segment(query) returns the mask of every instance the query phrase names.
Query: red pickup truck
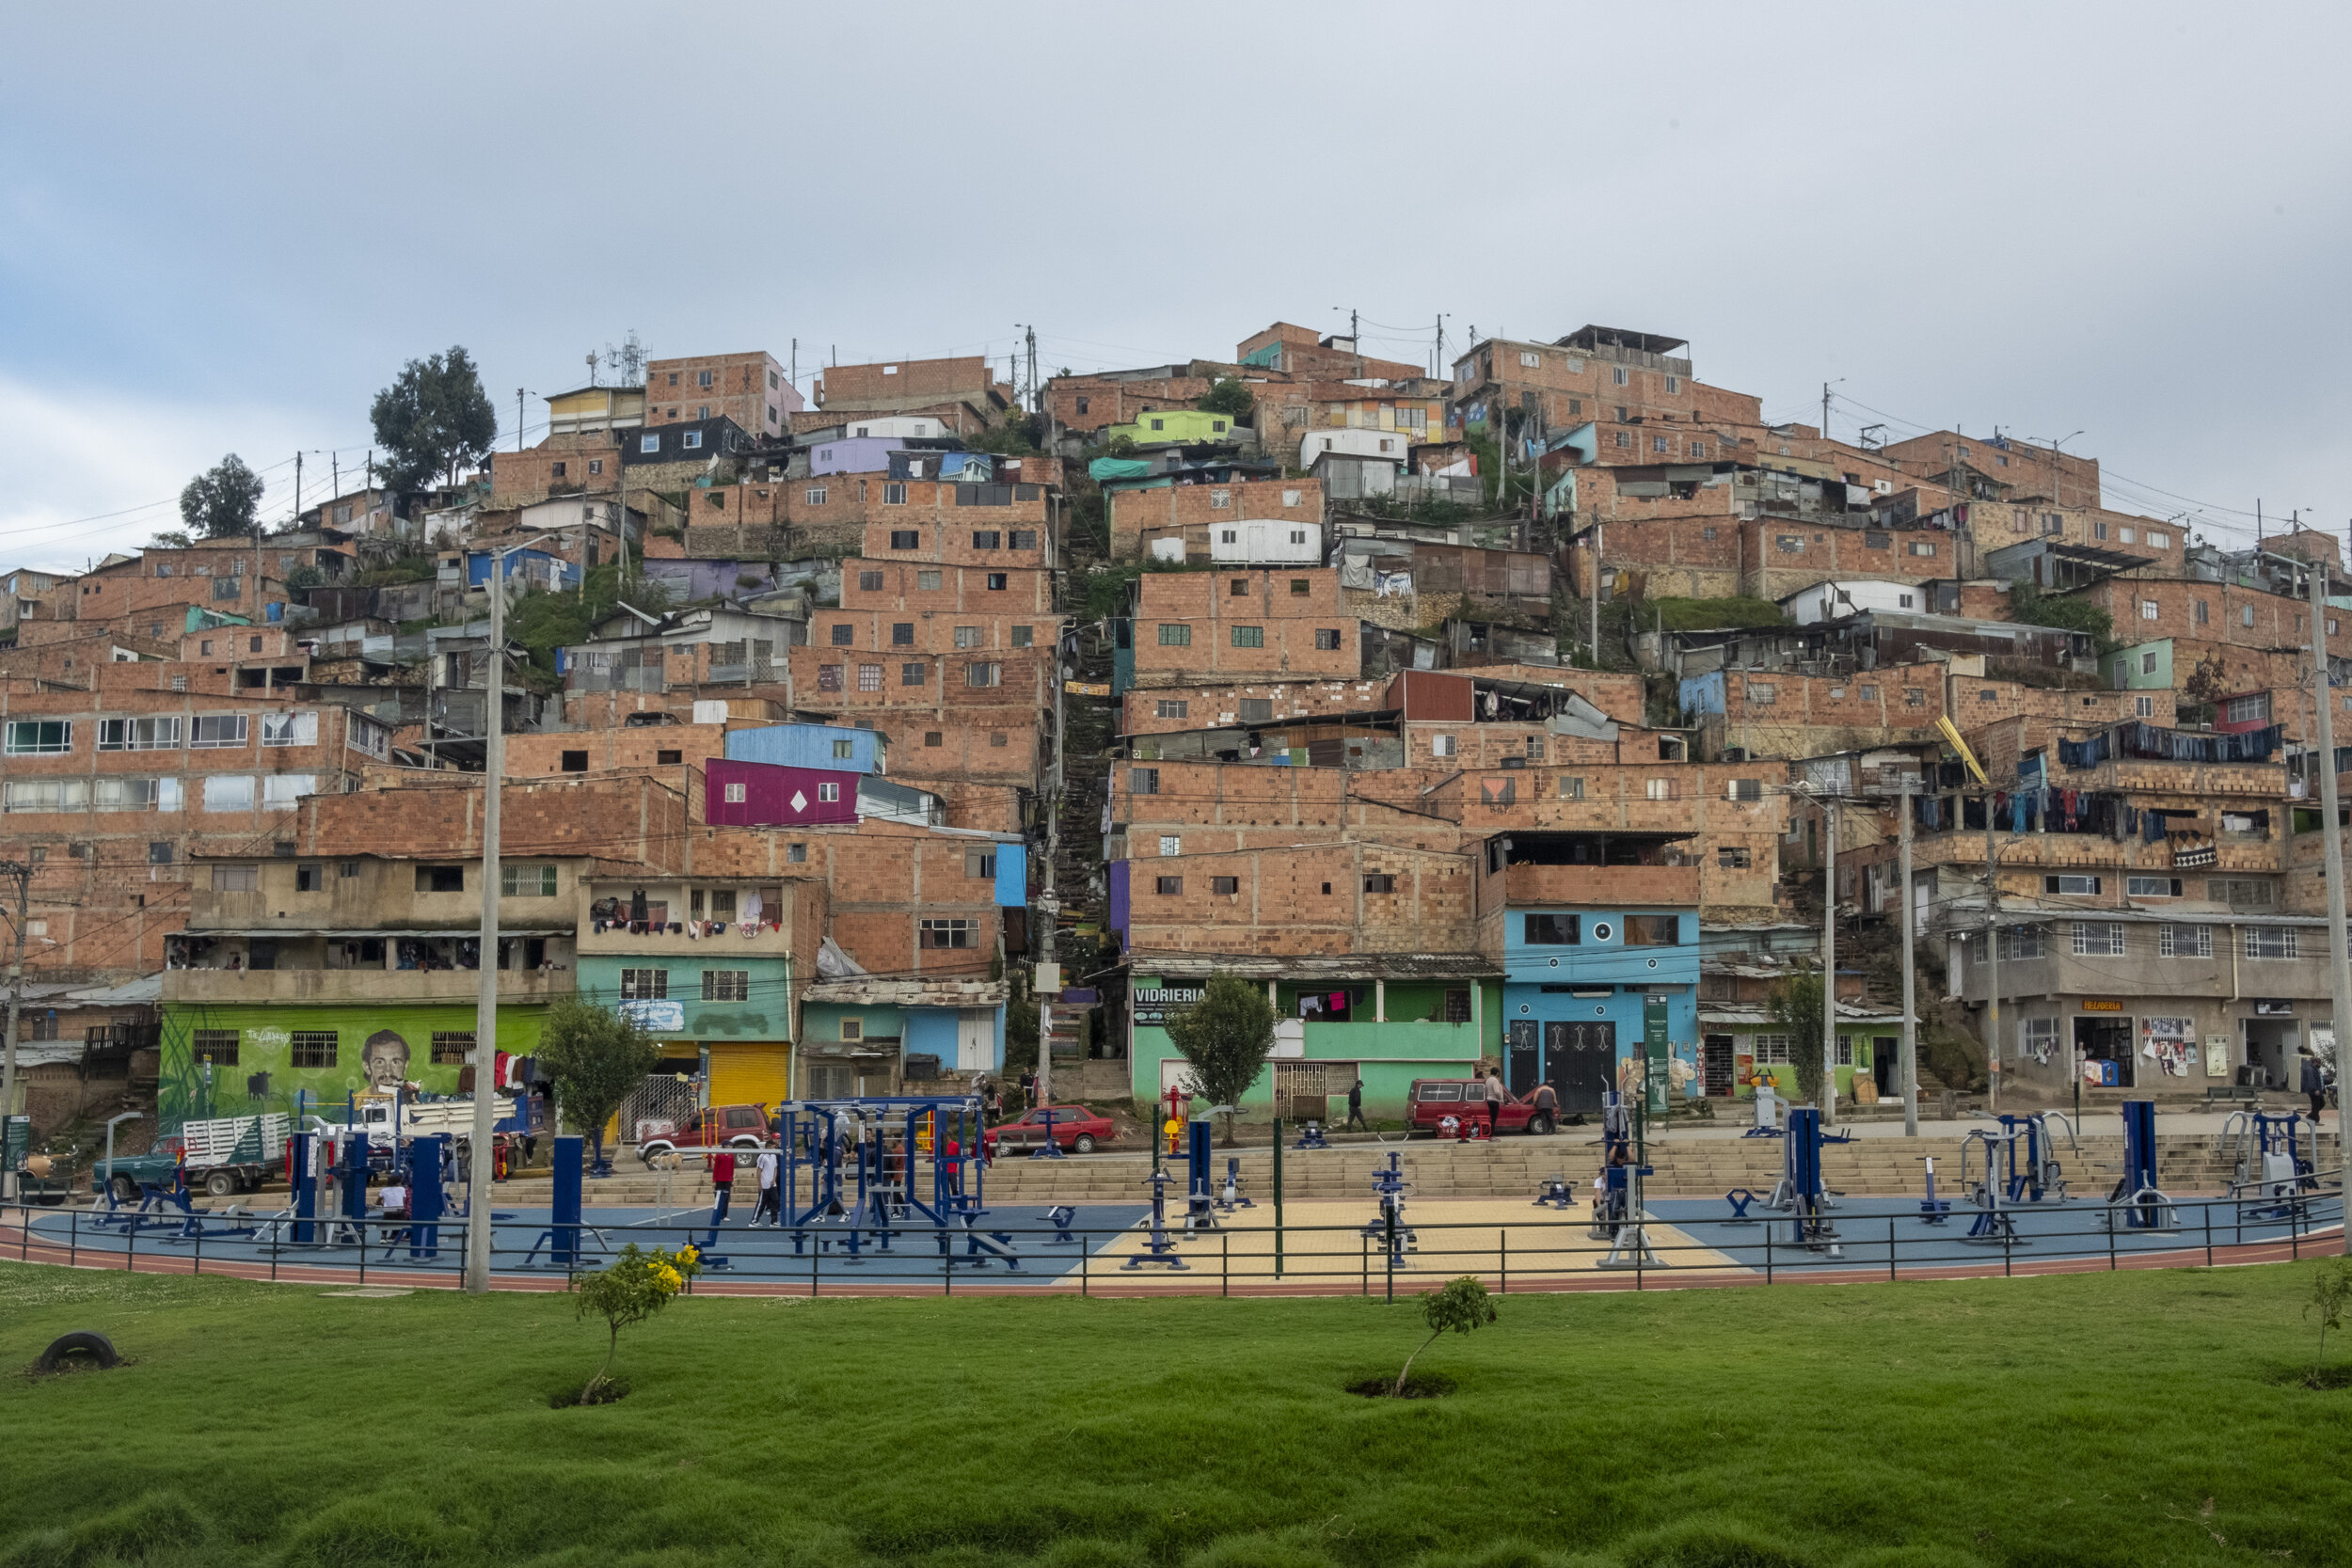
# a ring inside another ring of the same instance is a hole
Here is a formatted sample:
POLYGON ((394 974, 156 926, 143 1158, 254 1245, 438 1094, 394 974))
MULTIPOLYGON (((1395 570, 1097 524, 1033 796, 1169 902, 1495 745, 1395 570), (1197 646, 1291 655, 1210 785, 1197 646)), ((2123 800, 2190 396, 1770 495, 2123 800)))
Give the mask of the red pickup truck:
POLYGON ((640 1159, 649 1164, 656 1156, 669 1152, 702 1153, 723 1148, 735 1151, 755 1151, 771 1142, 770 1119, 766 1106, 758 1104, 719 1105, 690 1114, 673 1128, 655 1123, 645 1124, 638 1147, 640 1159))
MULTIPOLYGON (((1448 1115, 1485 1127, 1487 1116, 1483 1081, 1475 1079, 1462 1080, 1414 1080, 1410 1086, 1410 1132, 1438 1133, 1448 1115)), ((1522 1101, 1507 1100, 1501 1104, 1497 1126, 1498 1132, 1548 1134, 1554 1130, 1554 1117, 1522 1101)))

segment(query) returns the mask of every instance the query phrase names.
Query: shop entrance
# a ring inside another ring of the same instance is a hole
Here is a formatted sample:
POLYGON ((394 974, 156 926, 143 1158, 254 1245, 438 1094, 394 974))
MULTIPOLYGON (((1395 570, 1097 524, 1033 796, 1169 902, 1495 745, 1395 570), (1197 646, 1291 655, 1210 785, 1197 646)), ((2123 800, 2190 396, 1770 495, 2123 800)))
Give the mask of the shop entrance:
POLYGON ((1538 1023, 1532 1020, 1517 1020, 1509 1022, 1505 1080, 1510 1093, 1516 1098, 1531 1093, 1541 1080, 1538 1023))
POLYGON ((2118 1017, 2084 1017, 2074 1020, 2074 1045, 2081 1062, 2101 1064, 2099 1085, 2108 1087, 2134 1087, 2133 1020, 2118 1017))
POLYGON ((1704 1093, 1708 1098, 1729 1098, 1735 1093, 1735 1038, 1728 1035, 1707 1035, 1703 1040, 1702 1067, 1704 1093))
POLYGON ((1558 1096, 1564 1115, 1598 1115, 1603 1108, 1603 1096, 1613 1087, 1616 1059, 1616 1031, 1613 1022, 1546 1022, 1545 1027, 1545 1075, 1558 1096))
POLYGON ((2239 1083, 2259 1088, 2294 1090, 2299 1087, 2299 1073, 2296 1056, 2301 1042, 2298 1023, 2293 1019, 2258 1018, 2244 1020, 2245 1064, 2239 1070, 2239 1083))

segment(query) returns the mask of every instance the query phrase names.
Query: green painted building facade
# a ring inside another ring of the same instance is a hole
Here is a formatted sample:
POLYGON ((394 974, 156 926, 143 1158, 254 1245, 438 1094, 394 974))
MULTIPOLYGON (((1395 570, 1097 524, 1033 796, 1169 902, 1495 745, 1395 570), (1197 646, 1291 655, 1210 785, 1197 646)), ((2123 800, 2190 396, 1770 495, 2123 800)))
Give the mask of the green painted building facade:
MULTIPOLYGON (((1406 1117, 1410 1084, 1418 1078, 1467 1078, 1484 1063, 1501 1061, 1502 1049, 1502 983, 1499 975, 1438 979, 1280 979, 1273 982, 1277 1029, 1276 1056, 1242 1101, 1245 1111, 1260 1117, 1343 1119, 1347 1089, 1358 1074, 1363 1079, 1367 1117, 1399 1121, 1406 1117), (1335 999, 1344 997, 1341 1016, 1335 1016, 1335 999)), ((1129 1052, 1132 1091, 1138 1101, 1153 1101, 1188 1069, 1161 1023, 1168 1009, 1196 999, 1202 980, 1138 973, 1131 979, 1129 1052)))

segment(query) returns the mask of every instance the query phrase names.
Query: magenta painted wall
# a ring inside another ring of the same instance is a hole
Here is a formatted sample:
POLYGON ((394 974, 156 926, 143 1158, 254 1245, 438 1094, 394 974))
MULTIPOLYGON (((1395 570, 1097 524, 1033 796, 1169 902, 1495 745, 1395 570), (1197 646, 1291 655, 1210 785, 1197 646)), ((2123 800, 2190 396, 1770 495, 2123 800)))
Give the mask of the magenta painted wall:
POLYGON ((858 774, 715 758, 706 760, 706 821, 715 825, 770 826, 856 823, 858 774), (835 799, 823 798, 829 790, 835 799))

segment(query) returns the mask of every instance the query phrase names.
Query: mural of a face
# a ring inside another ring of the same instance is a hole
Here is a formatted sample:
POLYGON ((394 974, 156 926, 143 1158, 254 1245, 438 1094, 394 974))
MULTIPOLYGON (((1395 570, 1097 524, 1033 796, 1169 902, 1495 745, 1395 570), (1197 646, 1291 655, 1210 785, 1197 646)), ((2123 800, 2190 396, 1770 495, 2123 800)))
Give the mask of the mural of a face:
POLYGON ((370 1088, 380 1091, 397 1091, 405 1080, 411 1057, 410 1047, 403 1036, 391 1030, 382 1030, 369 1037, 361 1049, 361 1068, 370 1088))

